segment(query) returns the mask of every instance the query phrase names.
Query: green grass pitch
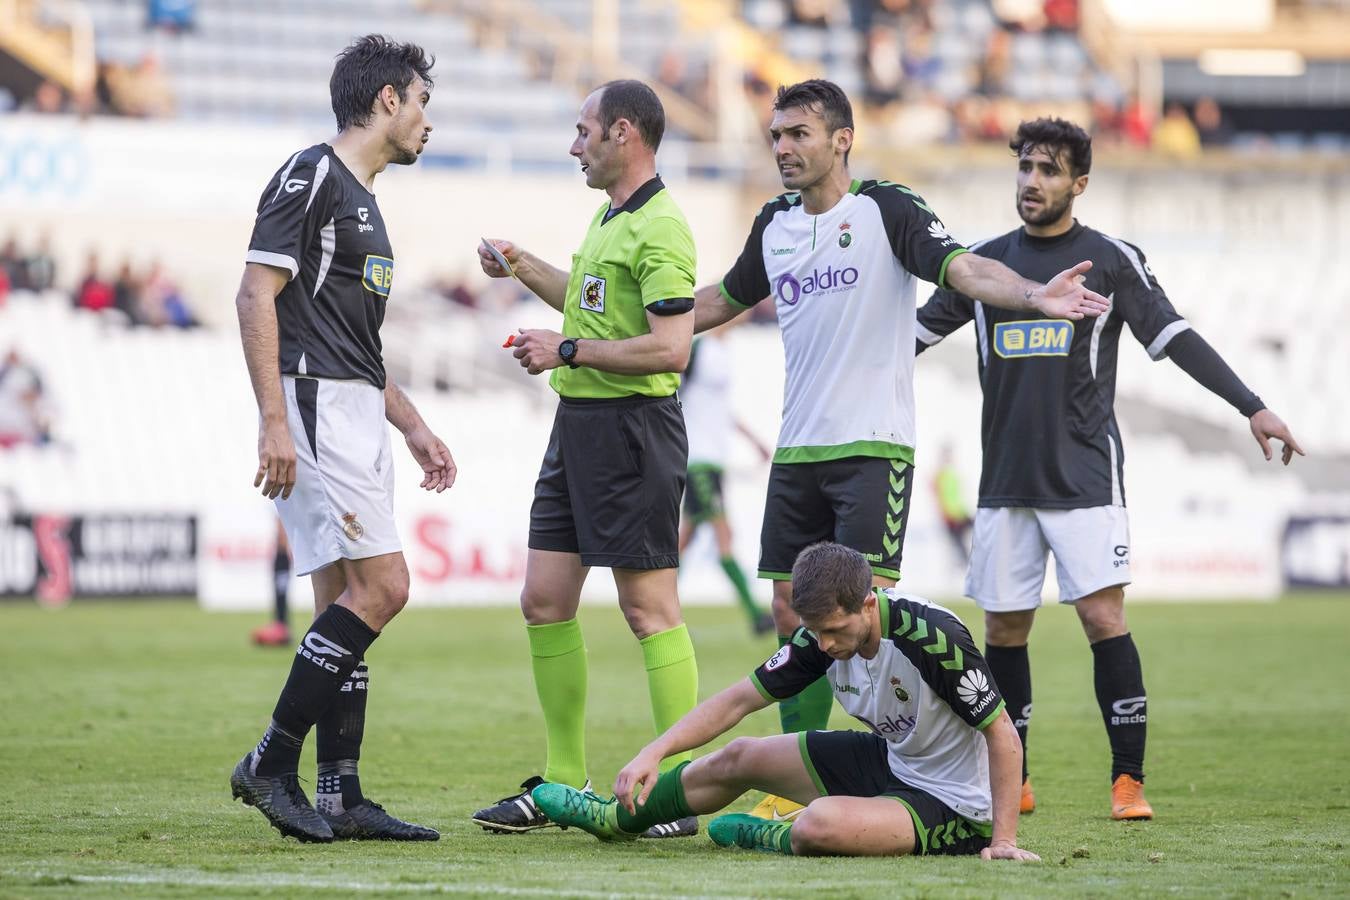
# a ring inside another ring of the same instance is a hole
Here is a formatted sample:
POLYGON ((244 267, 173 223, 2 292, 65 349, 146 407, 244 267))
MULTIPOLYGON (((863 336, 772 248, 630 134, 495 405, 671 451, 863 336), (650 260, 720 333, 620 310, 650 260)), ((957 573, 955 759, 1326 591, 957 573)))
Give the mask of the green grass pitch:
MULTIPOLYGON (((290 652, 250 648, 246 632, 260 616, 212 615, 182 603, 85 604, 54 613, 23 604, 0 607, 6 678, 0 697, 0 897, 244 897, 365 895, 731 897, 1275 896, 1350 896, 1350 597, 1326 596, 1262 604, 1136 605, 1129 610, 1150 695, 1148 794, 1159 816, 1151 823, 1116 824, 1108 819, 1108 752, 1092 689, 1090 653, 1071 610, 1046 608, 1032 640, 1036 712, 1029 746, 1040 809, 1021 823, 1020 843, 1043 856, 1042 864, 981 863, 978 859, 794 859, 718 849, 705 837, 607 847, 576 831, 495 837, 471 825, 467 816, 542 767, 543 741, 519 615, 514 609, 410 610, 394 622, 368 656, 373 675, 362 776, 368 794, 395 813, 442 829, 439 843, 303 845, 279 838, 258 813, 230 800, 227 774, 261 732, 289 664, 290 652)), ((602 787, 652 733, 640 652, 614 608, 586 607, 582 614, 591 660, 589 730, 591 774, 602 787)), ((751 640, 733 609, 690 608, 688 616, 699 655, 704 696, 746 673, 773 650, 771 639, 751 640)), ((770 709, 746 722, 739 733, 772 733, 778 721, 770 709)), ((974 608, 957 605, 980 639, 974 608)), ((312 748, 301 769, 313 791, 312 748)))

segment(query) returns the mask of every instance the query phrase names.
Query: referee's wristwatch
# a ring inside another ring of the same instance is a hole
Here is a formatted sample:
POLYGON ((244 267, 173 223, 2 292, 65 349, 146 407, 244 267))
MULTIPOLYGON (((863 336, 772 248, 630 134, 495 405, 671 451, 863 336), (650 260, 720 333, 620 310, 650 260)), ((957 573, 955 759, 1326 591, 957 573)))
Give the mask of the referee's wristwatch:
POLYGON ((579 368, 578 364, 574 361, 577 351, 577 343, 576 339, 570 338, 565 338, 559 346, 558 352, 563 362, 567 364, 569 368, 574 369, 579 368))

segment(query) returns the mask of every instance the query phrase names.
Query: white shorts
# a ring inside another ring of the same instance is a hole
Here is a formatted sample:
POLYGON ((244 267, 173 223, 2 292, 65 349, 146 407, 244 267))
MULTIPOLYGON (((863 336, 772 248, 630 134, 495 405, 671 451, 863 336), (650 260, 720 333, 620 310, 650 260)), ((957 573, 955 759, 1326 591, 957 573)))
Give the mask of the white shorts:
POLYGON ((1054 552, 1060 603, 1070 603, 1104 588, 1130 583, 1128 515, 1124 506, 1103 506, 1089 508, 1058 510, 1027 508, 979 508, 976 512, 972 553, 964 592, 985 611, 1004 612, 1031 610, 1040 606, 1048 552, 1054 552))
POLYGON ((401 551, 393 513, 394 472, 382 390, 364 382, 284 376, 283 381, 289 426, 297 457, 296 483, 288 500, 274 500, 289 541, 296 575, 306 575, 342 558, 359 559, 401 551))

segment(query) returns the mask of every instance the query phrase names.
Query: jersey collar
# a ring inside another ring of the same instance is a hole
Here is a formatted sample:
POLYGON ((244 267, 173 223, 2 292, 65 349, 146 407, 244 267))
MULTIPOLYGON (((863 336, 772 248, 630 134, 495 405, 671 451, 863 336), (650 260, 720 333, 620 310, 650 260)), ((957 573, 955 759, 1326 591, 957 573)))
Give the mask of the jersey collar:
POLYGON ((619 214, 625 212, 633 213, 637 211, 665 187, 659 175, 657 175, 640 186, 621 207, 608 209, 605 214, 602 225, 606 223, 619 214))
POLYGON ((1027 233, 1024 227, 1020 229, 1020 239, 1028 246, 1038 249, 1047 249, 1071 242, 1083 231, 1084 226, 1075 219, 1070 229, 1061 234, 1049 237, 1034 236, 1027 233))

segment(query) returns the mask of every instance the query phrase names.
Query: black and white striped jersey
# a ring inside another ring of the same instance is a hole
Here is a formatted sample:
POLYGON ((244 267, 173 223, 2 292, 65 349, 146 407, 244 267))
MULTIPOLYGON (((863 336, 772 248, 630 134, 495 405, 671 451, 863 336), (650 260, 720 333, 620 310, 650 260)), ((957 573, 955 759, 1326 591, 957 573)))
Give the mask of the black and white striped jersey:
POLYGON ((394 263, 390 242, 375 198, 343 164, 329 145, 319 144, 296 153, 274 175, 261 195, 246 260, 286 270, 291 279, 276 299, 280 352, 280 369, 283 374, 366 381, 382 390, 386 384, 379 333, 392 281, 394 263))
POLYGON ((917 313, 918 351, 934 344, 969 321, 975 321, 979 374, 984 396, 982 420, 983 465, 979 493, 979 506, 1066 509, 1125 504, 1123 485, 1123 450, 1114 411, 1118 341, 1125 323, 1155 361, 1163 358, 1172 339, 1191 327, 1173 307, 1138 248, 1075 222, 1067 233, 1049 238, 1034 237, 1020 229, 970 247, 973 253, 998 260, 1029 280, 1045 282, 1084 259, 1094 262, 1086 277, 1086 287, 1113 300, 1107 315, 1073 321, 991 307, 950 290, 938 290, 917 313))

